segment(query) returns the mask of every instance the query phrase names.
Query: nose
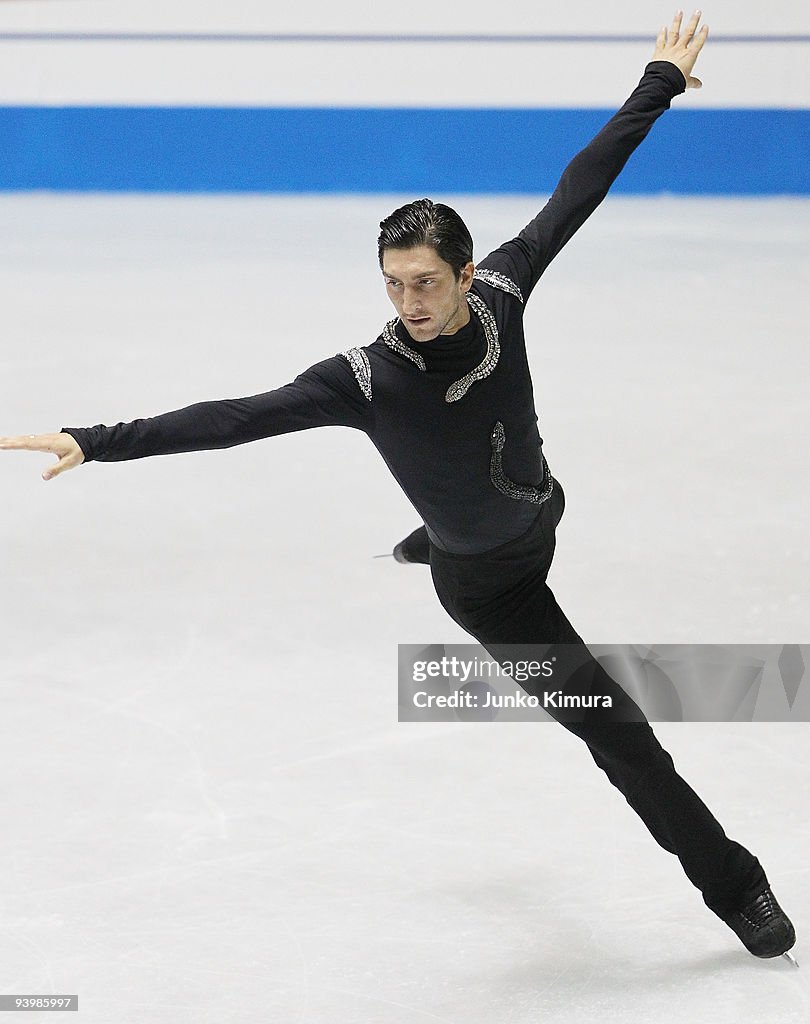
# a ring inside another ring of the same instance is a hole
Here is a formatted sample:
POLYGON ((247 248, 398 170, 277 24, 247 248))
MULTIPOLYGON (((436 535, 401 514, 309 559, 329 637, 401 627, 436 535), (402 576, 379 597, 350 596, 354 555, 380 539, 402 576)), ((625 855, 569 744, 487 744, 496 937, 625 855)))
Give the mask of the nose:
POLYGON ((412 292, 406 286, 403 290, 402 306, 403 312, 406 317, 419 317, 421 313, 416 295, 412 292))

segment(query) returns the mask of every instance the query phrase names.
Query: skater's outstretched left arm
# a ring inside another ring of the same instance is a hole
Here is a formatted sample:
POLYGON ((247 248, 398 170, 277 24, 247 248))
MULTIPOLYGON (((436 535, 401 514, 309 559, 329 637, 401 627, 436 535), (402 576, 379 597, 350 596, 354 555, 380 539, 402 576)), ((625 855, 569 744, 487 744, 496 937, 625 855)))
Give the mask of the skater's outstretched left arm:
POLYGON ((698 11, 681 34, 681 16, 677 13, 669 29, 663 27, 658 36, 653 57, 637 87, 621 108, 587 146, 570 161, 547 205, 516 237, 491 253, 479 264, 480 268, 500 271, 513 279, 526 299, 549 264, 602 201, 633 152, 646 137, 658 117, 669 108, 672 98, 690 88, 700 88, 702 84, 691 72, 708 35, 708 26, 698 30, 700 15, 698 11))

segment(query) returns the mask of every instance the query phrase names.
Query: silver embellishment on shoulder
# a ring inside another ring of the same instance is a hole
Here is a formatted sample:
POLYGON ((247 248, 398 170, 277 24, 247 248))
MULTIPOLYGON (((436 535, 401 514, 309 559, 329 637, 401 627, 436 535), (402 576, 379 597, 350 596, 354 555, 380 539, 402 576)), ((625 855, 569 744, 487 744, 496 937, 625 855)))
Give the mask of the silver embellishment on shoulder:
POLYGON ((512 279, 498 271, 486 269, 475 269, 474 278, 482 281, 486 284, 510 294, 517 298, 522 304, 524 300, 520 288, 512 279))
POLYGON ((336 354, 342 356, 349 362, 357 382, 368 401, 372 401, 371 368, 367 353, 361 348, 354 347, 336 354))
POLYGON ((508 478, 504 472, 502 465, 502 453, 506 439, 505 431, 502 423, 497 421, 492 430, 490 439, 492 452, 491 456, 490 473, 491 479, 495 487, 502 493, 509 497, 519 500, 525 500, 538 505, 544 503, 550 496, 553 490, 553 479, 550 473, 545 457, 541 454, 543 469, 543 482, 540 487, 518 484, 508 478))
POLYGON ((468 291, 467 300, 481 322, 487 343, 487 351, 481 363, 470 372, 449 387, 445 397, 446 402, 450 403, 458 400, 466 394, 472 384, 479 380, 483 379, 493 372, 497 364, 500 352, 500 348, 497 325, 494 316, 480 297, 468 291))
POLYGON ((394 351, 408 359, 416 365, 421 371, 426 371, 426 366, 424 358, 404 344, 400 340, 396 335, 394 330, 395 326, 398 321, 395 319, 388 322, 383 330, 382 339, 385 344, 394 351))

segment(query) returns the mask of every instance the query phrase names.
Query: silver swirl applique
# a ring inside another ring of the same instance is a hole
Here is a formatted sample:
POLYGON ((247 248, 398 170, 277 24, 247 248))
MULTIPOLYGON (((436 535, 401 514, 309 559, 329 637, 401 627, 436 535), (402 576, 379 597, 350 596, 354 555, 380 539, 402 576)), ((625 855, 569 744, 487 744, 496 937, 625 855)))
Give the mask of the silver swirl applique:
POLYGON ((539 505, 546 501, 551 495, 553 488, 553 479, 549 471, 545 458, 541 453, 543 472, 543 483, 540 487, 518 484, 508 478, 504 472, 502 464, 502 453, 506 439, 505 431, 502 423, 497 421, 492 430, 490 439, 492 450, 490 468, 490 474, 493 484, 500 492, 513 499, 524 500, 539 505))
POLYGON ((512 279, 498 271, 486 269, 475 269, 474 278, 483 282, 493 287, 508 293, 515 297, 522 303, 524 302, 521 290, 518 286, 512 279))
POLYGON ((368 401, 372 401, 371 368, 367 353, 363 349, 354 347, 336 354, 344 357, 349 363, 359 386, 368 401))
POLYGON ((458 400, 466 394, 472 384, 489 376, 496 367, 500 352, 499 336, 495 318, 482 299, 473 293, 467 292, 467 300, 481 322, 487 343, 487 350, 482 362, 470 372, 455 382, 448 388, 445 398, 446 402, 450 403, 458 400))
POLYGON ((383 341, 389 348, 413 362, 420 370, 426 371, 426 366, 424 358, 399 340, 395 333, 395 325, 399 321, 395 319, 388 322, 383 330, 382 337, 383 341))

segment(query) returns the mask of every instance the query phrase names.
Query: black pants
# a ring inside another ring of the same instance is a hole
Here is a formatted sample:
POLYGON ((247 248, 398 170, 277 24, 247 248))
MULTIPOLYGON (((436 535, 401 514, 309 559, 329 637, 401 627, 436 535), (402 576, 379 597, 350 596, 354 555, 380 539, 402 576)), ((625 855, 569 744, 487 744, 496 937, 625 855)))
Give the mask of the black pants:
POLYGON ((546 581, 555 548, 555 532, 564 510, 565 498, 556 479, 551 497, 539 507, 537 520, 521 537, 481 554, 457 554, 441 551, 416 531, 409 539, 411 551, 426 550, 437 595, 445 610, 498 661, 538 658, 538 647, 527 650, 525 645, 550 645, 549 650, 568 652, 570 681, 564 692, 611 696, 613 709, 546 710, 567 729, 585 742, 594 760, 642 820, 660 846, 678 856, 688 878, 701 891, 705 904, 720 917, 769 884, 757 857, 729 838, 706 806, 674 769, 672 757, 659 743, 642 711, 592 656, 557 603, 546 581))

